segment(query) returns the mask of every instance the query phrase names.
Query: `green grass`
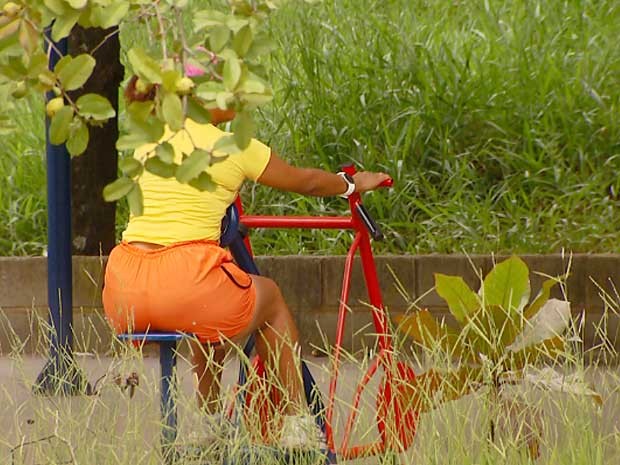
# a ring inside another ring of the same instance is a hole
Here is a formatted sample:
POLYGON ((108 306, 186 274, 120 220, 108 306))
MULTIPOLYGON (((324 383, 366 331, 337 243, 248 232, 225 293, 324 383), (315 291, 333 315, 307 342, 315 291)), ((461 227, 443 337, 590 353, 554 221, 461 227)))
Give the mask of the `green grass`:
MULTIPOLYGON (((546 2, 483 0, 467 2, 431 2, 419 0, 329 0, 310 6, 293 3, 277 12, 268 24, 279 46, 271 62, 276 100, 259 115, 259 136, 293 163, 336 171, 341 163, 353 162, 363 169, 388 171, 397 181, 393 190, 372 193, 364 197, 370 210, 383 225, 389 239, 376 247, 380 252, 519 252, 618 252, 620 184, 616 175, 620 167, 620 50, 616 45, 620 8, 614 0, 568 2, 556 0, 546 2)), ((343 253, 349 242, 330 232, 269 232, 254 233, 255 249, 260 253, 343 253)), ((345 205, 340 199, 305 199, 249 185, 243 194, 252 212, 313 214, 342 212, 345 205)), ((40 138, 30 134, 41 129, 31 111, 19 108, 28 121, 15 137, 20 141, 0 148, 2 178, 6 178, 16 163, 29 163, 20 154, 34 150, 40 153, 40 138)), ((26 206, 18 218, 24 232, 2 235, 10 242, 0 248, 1 255, 39 253, 37 246, 15 246, 13 242, 41 244, 38 208, 26 206)), ((44 205, 40 187, 45 180, 29 180, 41 172, 26 168, 15 194, 16 203, 44 205)), ((9 224, 12 217, 3 198, 0 223, 9 224)), ((133 31, 124 32, 123 39, 136 37, 133 31)), ((119 230, 126 215, 119 218, 119 230)))

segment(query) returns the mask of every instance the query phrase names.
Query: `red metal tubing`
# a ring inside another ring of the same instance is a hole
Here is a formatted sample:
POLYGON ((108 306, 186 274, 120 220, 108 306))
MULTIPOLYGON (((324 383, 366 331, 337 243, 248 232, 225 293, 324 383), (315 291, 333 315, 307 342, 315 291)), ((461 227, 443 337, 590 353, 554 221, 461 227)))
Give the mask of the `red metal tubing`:
POLYGON ((302 216, 275 216, 253 215, 245 215, 240 218, 241 223, 250 228, 302 228, 325 229, 354 229, 352 217, 338 217, 302 216))
POLYGON ((338 321, 332 370, 332 376, 330 382, 328 404, 326 415, 326 433, 329 449, 335 450, 332 423, 335 404, 335 398, 339 368, 347 311, 346 307, 349 295, 351 278, 355 254, 358 247, 361 235, 358 231, 356 235, 347 255, 343 276, 343 281, 340 300, 338 321))

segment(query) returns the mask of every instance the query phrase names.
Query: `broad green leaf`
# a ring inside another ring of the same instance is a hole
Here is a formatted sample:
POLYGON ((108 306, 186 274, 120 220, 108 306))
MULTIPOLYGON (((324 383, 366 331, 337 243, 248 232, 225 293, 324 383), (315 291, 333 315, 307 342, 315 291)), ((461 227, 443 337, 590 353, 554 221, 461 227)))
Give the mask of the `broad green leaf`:
POLYGON ((149 83, 158 84, 162 84, 162 73, 160 64, 148 55, 142 48, 134 47, 128 53, 128 58, 135 73, 142 79, 149 83))
POLYGON ((224 136, 219 138, 216 142, 213 147, 214 154, 217 156, 227 155, 231 155, 239 152, 240 150, 236 143, 234 136, 224 136))
POLYGON ((76 104, 81 115, 86 118, 90 118, 99 121, 105 121, 114 117, 116 113, 109 101, 104 97, 98 94, 91 93, 80 96, 76 102, 76 104))
POLYGON ((120 136, 116 143, 116 147, 118 151, 132 150, 150 142, 151 142, 151 138, 146 134, 142 132, 137 133, 135 132, 129 132, 128 134, 120 136))
POLYGON ((70 91, 78 89, 84 85, 91 75, 96 64, 96 60, 91 56, 87 54, 80 54, 62 65, 60 71, 57 71, 58 78, 65 89, 70 91))
POLYGON ((224 65, 223 74, 223 82, 225 86, 228 90, 233 91, 236 87, 238 83, 241 76, 241 65, 238 59, 233 57, 227 60, 224 65))
POLYGON ((77 9, 81 9, 85 7, 87 5, 88 1, 89 0, 65 0, 72 8, 77 9))
POLYGON ((128 13, 130 5, 126 0, 115 2, 110 5, 96 8, 102 13, 96 15, 97 17, 97 23, 95 26, 105 29, 118 25, 128 13))
POLYGON ((521 312, 529 300, 530 292, 529 271, 526 264, 517 256, 513 256, 496 265, 484 279, 482 289, 482 295, 485 305, 497 305, 503 307, 506 311, 513 312, 521 312))
POLYGON ((202 99, 209 101, 212 101, 216 99, 217 95, 225 90, 223 84, 213 81, 208 81, 201 84, 196 88, 196 95, 202 99))
POLYGON ((256 77, 254 78, 249 77, 243 80, 238 89, 240 92, 251 93, 256 93, 261 94, 267 92, 267 86, 256 77))
POLYGON ((131 214, 134 216, 141 216, 143 213, 143 194, 140 185, 136 182, 134 186, 127 195, 127 199, 131 214))
POLYGON ((239 149, 244 150, 248 147, 252 139, 252 137, 255 131, 255 125, 251 115, 249 112, 240 112, 235 121, 234 136, 235 142, 239 149))
POLYGON ((211 156, 209 152, 199 149, 195 149, 190 156, 186 158, 178 168, 175 175, 177 180, 181 183, 187 183, 191 180, 199 176, 209 165, 211 156))
POLYGON ((70 126, 74 115, 72 107, 67 105, 61 108, 51 119, 49 130, 50 142, 55 145, 59 145, 65 142, 69 136, 70 132, 70 126))
POLYGON ((163 162, 167 164, 173 163, 175 158, 175 154, 173 146, 169 142, 164 142, 156 147, 156 156, 163 162))
POLYGON ((201 105, 195 98, 188 98, 187 113, 188 117, 194 121, 201 124, 208 124, 211 120, 211 116, 208 110, 201 105))
POLYGON ((132 178, 141 174, 143 170, 143 165, 138 160, 131 156, 123 157, 119 162, 119 167, 123 174, 128 177, 132 178))
POLYGON ((233 98, 235 96, 230 92, 221 92, 216 95, 216 101, 218 108, 224 110, 228 109, 228 104, 229 100, 233 98))
POLYGON ((213 191, 216 186, 211 177, 208 173, 203 172, 197 177, 188 182, 189 185, 201 191, 213 191))
POLYGON ((168 92, 173 93, 177 91, 176 83, 182 76, 179 71, 172 69, 174 70, 165 70, 162 74, 162 81, 164 89, 168 92))
POLYGON ((177 169, 177 165, 173 164, 169 164, 164 162, 157 157, 153 157, 148 159, 145 163, 145 169, 149 172, 155 175, 159 176, 163 178, 170 178, 174 176, 177 169))
POLYGON ((239 96, 241 101, 249 106, 254 107, 260 106, 270 102, 273 100, 273 95, 269 94, 262 94, 246 93, 239 96))
POLYGON ((172 131, 178 131, 182 129, 184 125, 184 113, 181 99, 176 93, 165 93, 162 104, 162 111, 164 119, 172 131))
POLYGON ((452 356, 462 356, 464 353, 460 344, 458 333, 453 329, 444 324, 440 325, 428 310, 424 309, 399 319, 398 331, 407 335, 426 348, 433 351, 439 348, 445 351, 452 356))
POLYGON ((66 14, 71 9, 61 0, 44 0, 44 5, 51 10, 54 14, 58 16, 62 16, 66 14))
POLYGON ((435 285, 436 291, 447 303, 450 311, 459 322, 464 323, 467 315, 471 314, 480 307, 480 301, 477 295, 469 287, 461 277, 444 275, 445 274, 435 273, 435 285))
POLYGON ((230 29, 225 25, 215 27, 210 33, 209 36, 209 42, 210 48, 213 52, 217 53, 221 51, 228 41, 230 36, 230 29))
POLYGON ((89 130, 87 125, 77 116, 75 116, 71 125, 70 134, 69 138, 67 139, 66 146, 69 153, 72 157, 83 154, 87 149, 89 141, 89 130))
POLYGON ((571 314, 569 302, 556 299, 549 299, 536 314, 529 320, 525 322, 525 326, 522 333, 516 337, 515 341, 507 348, 509 351, 516 352, 545 340, 553 338, 563 334, 570 322, 571 314))
POLYGON ((81 14, 80 10, 71 10, 64 15, 55 17, 52 28, 52 39, 57 42, 66 37, 67 37, 77 22, 81 14))
POLYGON ((277 48, 277 46, 275 42, 269 38, 263 35, 254 39, 250 47, 245 56, 248 60, 253 60, 259 57, 267 55, 277 48))
POLYGON ((245 27, 249 27, 249 23, 248 19, 239 18, 238 16, 228 16, 226 22, 226 26, 228 26, 234 33, 238 33, 241 29, 245 27))
POLYGON ((505 351, 506 346, 512 342, 520 331, 521 323, 521 317, 513 312, 508 312, 504 308, 497 305, 485 305, 474 312, 466 316, 466 324, 463 330, 462 335, 467 344, 478 352, 486 355, 492 360, 497 361, 505 351))
POLYGON ((142 102, 136 101, 129 104, 128 111, 133 121, 145 122, 151 115, 153 111, 154 107, 154 101, 146 101, 142 102))
POLYGON ((248 24, 238 31, 235 35, 233 39, 232 46, 238 56, 244 58, 252 43, 253 37, 252 29, 248 24))
POLYGON ((110 202, 118 200, 126 195, 133 189, 136 184, 132 179, 126 177, 122 177, 117 179, 111 183, 105 186, 103 190, 103 196, 106 201, 110 202))
POLYGON ((226 23, 227 15, 219 11, 215 10, 204 10, 194 13, 194 29, 196 33, 204 29, 223 25, 226 23))
POLYGON ((551 290, 559 281, 556 279, 548 279, 543 282, 542 287, 538 294, 532 303, 524 312, 524 318, 529 319, 536 314, 545 303, 549 299, 551 290))

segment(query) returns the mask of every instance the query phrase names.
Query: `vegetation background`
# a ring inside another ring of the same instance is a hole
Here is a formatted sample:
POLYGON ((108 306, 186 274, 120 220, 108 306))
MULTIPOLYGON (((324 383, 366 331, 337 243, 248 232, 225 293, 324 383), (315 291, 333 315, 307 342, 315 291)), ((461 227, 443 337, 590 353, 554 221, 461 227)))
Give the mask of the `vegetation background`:
MULTIPOLYGON (((259 114, 259 137, 295 164, 337 170, 341 163, 353 161, 362 169, 389 171, 395 178, 395 188, 366 195, 365 202, 387 231, 388 240, 376 249, 393 253, 468 252, 620 252, 616 238, 620 223, 620 182, 616 174, 620 167, 620 48, 616 47, 620 6, 615 0, 582 1, 486 0, 442 2, 417 0, 326 0, 312 6, 286 5, 268 23, 278 48, 273 58, 271 80, 277 93, 273 104, 259 114)), ((42 254, 46 246, 46 216, 43 111, 42 99, 31 98, 11 109, 2 94, 3 109, 13 117, 17 130, 0 144, 0 255, 42 254)), ((350 242, 340 240, 342 234, 313 231, 263 231, 252 235, 257 253, 342 253, 350 242)), ((342 199, 308 199, 248 185, 243 200, 251 212, 287 214, 339 213, 346 207, 342 199)), ((125 44, 142 39, 139 31, 125 29, 121 37, 125 44)), ((127 215, 126 206, 120 205, 116 227, 122 231, 127 215)))

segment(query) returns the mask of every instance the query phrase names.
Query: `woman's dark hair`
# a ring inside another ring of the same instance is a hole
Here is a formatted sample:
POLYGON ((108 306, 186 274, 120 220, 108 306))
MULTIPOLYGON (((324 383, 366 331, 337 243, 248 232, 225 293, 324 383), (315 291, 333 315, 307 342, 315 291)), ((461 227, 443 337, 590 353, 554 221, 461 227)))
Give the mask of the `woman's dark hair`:
POLYGON ((130 79, 125 89, 124 94, 127 103, 131 103, 135 101, 142 102, 154 99, 156 94, 157 89, 157 85, 148 85, 147 92, 140 92, 137 88, 137 82, 139 78, 137 75, 133 75, 130 79))

